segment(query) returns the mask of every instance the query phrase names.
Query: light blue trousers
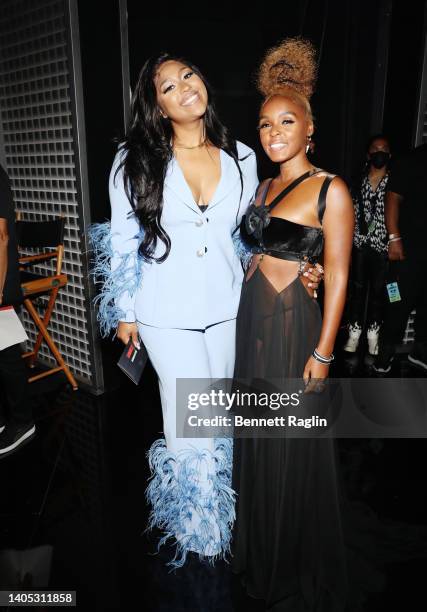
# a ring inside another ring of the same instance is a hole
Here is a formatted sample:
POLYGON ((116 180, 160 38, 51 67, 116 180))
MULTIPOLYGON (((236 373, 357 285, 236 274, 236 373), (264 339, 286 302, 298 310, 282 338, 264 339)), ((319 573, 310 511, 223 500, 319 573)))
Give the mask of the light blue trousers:
POLYGON ((170 563, 176 567, 183 565, 188 550, 210 558, 223 557, 229 550, 234 513, 234 493, 231 488, 232 454, 232 439, 221 440, 210 438, 176 438, 176 379, 181 378, 232 378, 235 358, 235 319, 213 325, 204 331, 158 328, 138 323, 138 330, 159 380, 165 440, 156 440, 148 453, 152 476, 147 492, 147 498, 151 505, 150 526, 157 526, 166 533, 161 543, 170 538, 177 543, 176 558, 170 563))
POLYGON ((188 447, 189 443, 194 447, 200 449, 208 448, 213 450, 213 440, 208 438, 200 439, 176 439, 176 378, 232 378, 233 374, 235 357, 235 329, 236 319, 209 326, 204 332, 195 330, 158 328, 138 323, 139 334, 147 350, 152 364, 158 376, 163 417, 164 434, 168 451, 177 452, 188 447))

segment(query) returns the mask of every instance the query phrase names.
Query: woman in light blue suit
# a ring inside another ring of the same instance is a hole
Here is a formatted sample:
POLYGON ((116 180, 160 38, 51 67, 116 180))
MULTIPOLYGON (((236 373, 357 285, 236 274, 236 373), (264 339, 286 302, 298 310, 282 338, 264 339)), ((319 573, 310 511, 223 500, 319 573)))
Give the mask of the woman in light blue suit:
POLYGON ((232 237, 258 185, 255 153, 248 147, 232 139, 216 115, 206 81, 194 65, 167 54, 147 61, 141 71, 132 100, 132 117, 127 134, 116 155, 110 177, 111 225, 98 225, 92 234, 99 272, 104 272, 103 288, 99 297, 101 326, 104 333, 117 328, 117 336, 125 343, 142 339, 159 379, 165 437, 153 443, 149 453, 152 476, 146 494, 152 508, 150 525, 159 527, 165 534, 161 542, 171 538, 177 545, 173 566, 183 565, 189 550, 212 560, 228 551, 234 514, 234 493, 231 487, 232 444, 230 439, 185 439, 176 437, 176 378, 232 378, 235 350, 235 322, 243 277, 242 265, 232 237))

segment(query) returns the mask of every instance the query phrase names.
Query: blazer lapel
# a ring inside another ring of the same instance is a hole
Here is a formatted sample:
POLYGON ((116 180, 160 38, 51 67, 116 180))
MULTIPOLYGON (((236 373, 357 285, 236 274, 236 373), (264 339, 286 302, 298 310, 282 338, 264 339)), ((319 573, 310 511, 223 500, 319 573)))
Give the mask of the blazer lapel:
MULTIPOLYGON (((216 206, 224 200, 240 179, 237 167, 232 157, 228 155, 222 148, 220 152, 221 168, 221 176, 215 192, 208 206, 208 210, 216 206)), ((195 201, 191 190, 175 157, 170 160, 165 179, 165 186, 172 190, 177 197, 188 207, 198 214, 202 214, 199 207, 195 201)))
POLYGON ((180 199, 181 202, 198 214, 202 214, 194 199, 192 192, 175 157, 170 160, 165 178, 165 186, 172 190, 176 196, 180 199))
POLYGON ((221 203, 234 188, 236 184, 240 179, 237 167, 232 157, 228 155, 222 148, 220 152, 221 158, 221 178, 214 194, 209 204, 208 209, 211 209, 221 203))

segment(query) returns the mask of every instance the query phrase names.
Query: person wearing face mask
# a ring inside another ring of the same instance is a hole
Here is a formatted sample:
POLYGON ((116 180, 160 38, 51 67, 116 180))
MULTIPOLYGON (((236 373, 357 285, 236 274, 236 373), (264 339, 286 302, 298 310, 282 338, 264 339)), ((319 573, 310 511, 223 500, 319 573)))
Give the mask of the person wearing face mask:
POLYGON ((389 178, 388 167, 390 156, 390 147, 388 139, 380 133, 370 138, 367 149, 367 169, 362 179, 357 181, 351 191, 354 204, 356 221, 354 234, 351 270, 351 290, 348 315, 349 321, 348 329, 349 333, 344 349, 347 353, 355 353, 358 347, 366 312, 366 319, 368 350, 371 355, 378 355, 378 342, 380 326, 382 321, 387 270, 387 234, 384 215, 384 200, 389 178))

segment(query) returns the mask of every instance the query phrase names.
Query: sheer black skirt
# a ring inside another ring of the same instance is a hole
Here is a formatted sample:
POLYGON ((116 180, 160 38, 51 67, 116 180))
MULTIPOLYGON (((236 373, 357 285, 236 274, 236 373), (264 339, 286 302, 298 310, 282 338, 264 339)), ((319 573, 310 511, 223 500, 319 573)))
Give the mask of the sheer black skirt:
MULTIPOLYGON (((377 591, 383 588, 383 574, 376 570, 387 560, 397 560, 426 554, 426 529, 394 524, 389 527, 380 523, 367 507, 345 504, 341 490, 336 447, 333 439, 266 439, 245 438, 234 440, 233 487, 237 493, 237 517, 234 530, 232 568, 235 573, 239 573, 249 595, 265 600, 267 610, 293 612, 335 612, 361 609, 366 591, 377 591)), ((277 291, 258 266, 243 287, 237 320, 235 379, 274 379, 301 378, 306 363, 318 341, 321 328, 321 316, 318 304, 309 294, 298 276, 281 291, 277 291)))

